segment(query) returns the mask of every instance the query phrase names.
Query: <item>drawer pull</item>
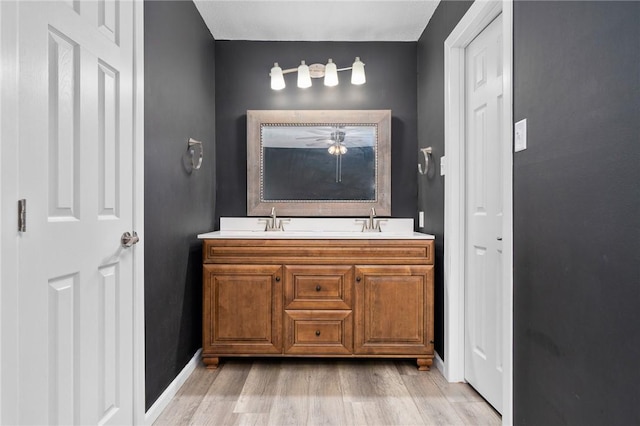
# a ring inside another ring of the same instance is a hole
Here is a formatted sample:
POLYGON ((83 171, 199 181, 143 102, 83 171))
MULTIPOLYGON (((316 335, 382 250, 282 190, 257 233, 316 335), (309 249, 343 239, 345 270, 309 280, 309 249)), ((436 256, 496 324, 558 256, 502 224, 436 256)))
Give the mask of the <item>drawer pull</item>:
POLYGON ((278 276, 275 278, 276 282, 280 282, 281 278, 278 276))
POLYGON ((316 330, 315 333, 316 336, 320 336, 321 333, 320 330, 316 330))
POLYGON ((360 282, 362 278, 359 276, 356 278, 357 283, 358 282, 360 282))
POLYGON ((319 285, 317 285, 315 289, 317 290, 315 291, 319 291, 317 292, 321 291, 321 286, 319 285))

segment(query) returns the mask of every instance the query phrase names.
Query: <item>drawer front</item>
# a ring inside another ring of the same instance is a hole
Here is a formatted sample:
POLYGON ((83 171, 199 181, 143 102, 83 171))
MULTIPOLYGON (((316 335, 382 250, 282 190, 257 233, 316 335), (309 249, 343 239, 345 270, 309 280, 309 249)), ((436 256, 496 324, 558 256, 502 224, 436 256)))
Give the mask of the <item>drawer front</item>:
POLYGON ((337 354, 347 355, 352 353, 352 311, 326 310, 321 311, 305 310, 285 311, 285 339, 286 345, 285 354, 312 355, 337 354))
POLYGON ((351 309, 352 303, 352 292, 354 268, 349 265, 322 265, 316 266, 298 265, 286 265, 284 269, 285 285, 285 309, 351 309))
POLYGON ((344 265, 357 263, 376 264, 433 264, 434 258, 434 240, 378 240, 374 239, 352 240, 316 240, 300 239, 296 240, 276 239, 210 239, 204 240, 203 262, 210 263, 231 264, 235 263, 250 264, 263 264, 267 263, 304 265, 309 263, 329 265, 336 264, 344 265))

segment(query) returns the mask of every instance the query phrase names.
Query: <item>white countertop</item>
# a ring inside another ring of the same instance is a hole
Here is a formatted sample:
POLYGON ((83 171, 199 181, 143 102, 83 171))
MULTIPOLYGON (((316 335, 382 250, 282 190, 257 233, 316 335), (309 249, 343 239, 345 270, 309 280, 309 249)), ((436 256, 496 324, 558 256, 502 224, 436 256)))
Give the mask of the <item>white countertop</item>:
POLYGON ((236 217, 226 218, 222 217, 221 222, 221 230, 198 235, 198 239, 377 239, 435 239, 434 235, 413 232, 413 219, 381 218, 374 219, 380 221, 381 232, 362 232, 363 221, 369 218, 277 218, 283 220, 284 231, 265 231, 266 222, 264 217, 236 217))

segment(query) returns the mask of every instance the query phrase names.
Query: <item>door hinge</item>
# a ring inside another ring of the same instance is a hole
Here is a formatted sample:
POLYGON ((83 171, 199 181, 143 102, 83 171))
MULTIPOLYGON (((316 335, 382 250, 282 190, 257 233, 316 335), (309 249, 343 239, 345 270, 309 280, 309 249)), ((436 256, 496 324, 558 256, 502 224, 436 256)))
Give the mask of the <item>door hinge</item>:
POLYGON ((18 200, 18 231, 21 232, 26 232, 26 199, 22 199, 18 200))

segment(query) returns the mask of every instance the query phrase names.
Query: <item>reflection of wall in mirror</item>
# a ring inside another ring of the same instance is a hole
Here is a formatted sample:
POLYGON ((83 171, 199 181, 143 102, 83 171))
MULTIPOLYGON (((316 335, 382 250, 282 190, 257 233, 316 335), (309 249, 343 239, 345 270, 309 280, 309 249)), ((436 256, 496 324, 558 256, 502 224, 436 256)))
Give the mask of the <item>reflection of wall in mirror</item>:
POLYGON ((326 148, 308 148, 304 149, 290 148, 263 148, 264 157, 262 197, 263 201, 278 200, 325 201, 343 201, 347 200, 370 201, 376 201, 375 181, 375 155, 374 148, 370 146, 350 147, 346 153, 341 155, 331 155, 326 148), (339 169, 340 179, 335 178, 339 169))

